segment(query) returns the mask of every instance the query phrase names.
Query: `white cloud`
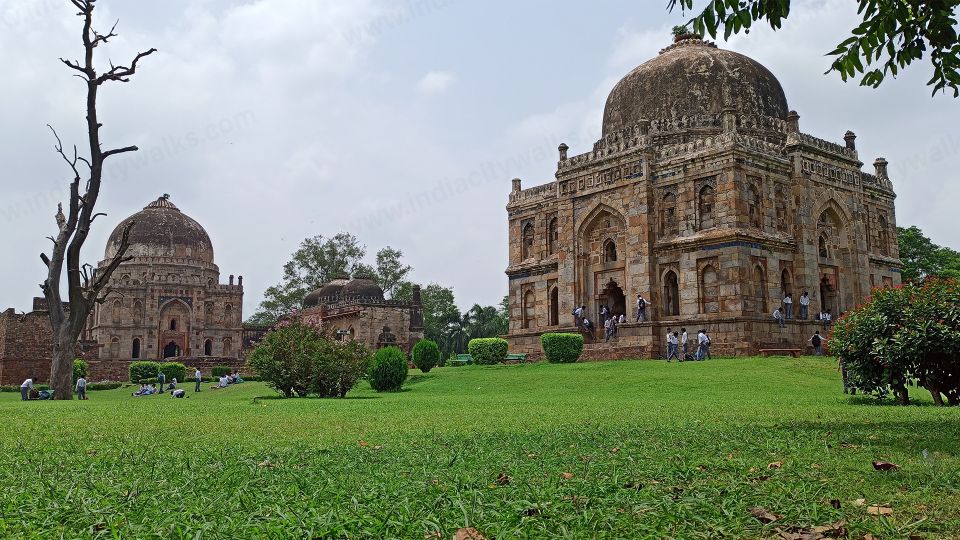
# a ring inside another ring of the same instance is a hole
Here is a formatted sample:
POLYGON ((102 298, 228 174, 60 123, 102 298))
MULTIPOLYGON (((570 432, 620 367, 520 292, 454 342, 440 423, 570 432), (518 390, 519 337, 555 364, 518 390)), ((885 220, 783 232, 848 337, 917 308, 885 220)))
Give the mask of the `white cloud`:
POLYGON ((456 76, 452 73, 448 71, 431 71, 424 76, 417 84, 417 89, 421 94, 428 95, 436 95, 445 93, 452 84, 456 83, 456 76))

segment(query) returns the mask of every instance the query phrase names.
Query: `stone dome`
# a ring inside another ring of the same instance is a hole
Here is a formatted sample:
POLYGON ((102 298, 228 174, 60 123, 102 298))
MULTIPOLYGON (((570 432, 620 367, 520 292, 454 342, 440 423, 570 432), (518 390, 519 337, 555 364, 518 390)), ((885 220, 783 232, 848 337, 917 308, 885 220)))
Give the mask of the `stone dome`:
POLYGON ((148 205, 141 211, 123 220, 110 235, 105 249, 105 259, 109 260, 115 257, 121 243, 123 230, 131 222, 135 222, 129 234, 129 247, 125 255, 136 257, 171 257, 191 259, 212 264, 214 260, 214 253, 211 241, 205 229, 196 221, 180 211, 174 204, 169 201, 169 196, 165 195, 148 205))
POLYGON ((380 286, 372 279, 368 277, 359 277, 350 281, 343 289, 343 298, 353 300, 384 300, 384 292, 380 286))
POLYGON ((606 102, 603 121, 603 135, 632 126, 642 120, 656 120, 706 114, 718 114, 729 108, 742 115, 759 115, 785 119, 788 113, 787 101, 780 83, 767 68, 747 56, 731 51, 717 48, 714 44, 695 38, 681 40, 661 51, 659 55, 636 68, 628 74, 613 88, 606 102))
POLYGON ((328 303, 334 303, 340 300, 343 296, 343 289, 350 281, 348 277, 342 276, 322 286, 306 295, 303 300, 303 307, 308 308, 315 307, 321 304, 328 303))

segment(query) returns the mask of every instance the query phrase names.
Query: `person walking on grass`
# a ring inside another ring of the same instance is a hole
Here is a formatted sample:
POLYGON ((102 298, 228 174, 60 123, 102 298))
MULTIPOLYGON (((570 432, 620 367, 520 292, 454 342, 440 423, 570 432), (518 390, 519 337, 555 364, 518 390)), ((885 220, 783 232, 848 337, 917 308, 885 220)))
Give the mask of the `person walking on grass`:
POLYGON ((787 293, 784 298, 783 302, 785 309, 785 313, 786 319, 793 319, 793 302, 792 293, 787 293))
POLYGON ((804 291, 801 295, 799 299, 800 309, 800 319, 807 320, 809 311, 810 299, 808 291, 804 291))
POLYGON ((21 397, 22 401, 28 401, 30 398, 30 392, 34 389, 34 385, 35 377, 30 377, 23 382, 20 387, 21 397))
POLYGON ((641 294, 637 294, 637 315, 636 322, 646 321, 647 317, 646 318, 647 301, 643 298, 641 294))
POLYGON ((667 342, 666 340, 667 346, 667 357, 668 359, 670 355, 671 345, 670 347, 671 342, 672 330, 671 328, 667 328, 667 342))
POLYGON ((819 329, 809 340, 812 345, 813 345, 816 356, 822 356, 823 352, 822 346, 824 339, 821 335, 819 329))
POLYGON ((668 334, 668 355, 667 362, 669 363, 673 358, 677 358, 678 361, 682 362, 682 358, 678 357, 679 339, 679 332, 673 332, 672 334, 668 334))
POLYGON ((711 357, 709 352, 710 340, 705 329, 701 329, 698 333, 697 339, 698 343, 698 347, 696 360, 701 361, 711 357))
POLYGON ((86 393, 87 380, 82 376, 77 379, 75 387, 76 394, 78 400, 87 400, 86 393))
POLYGON ((195 392, 200 392, 201 390, 202 374, 199 368, 197 368, 194 375, 195 381, 195 392))
POLYGON ((786 327, 783 315, 781 311, 781 307, 778 306, 773 313, 773 317, 776 321, 778 325, 781 329, 786 327))
POLYGON ((682 353, 681 360, 685 360, 689 359, 688 344, 689 339, 688 334, 685 328, 681 328, 680 343, 682 347, 682 353))

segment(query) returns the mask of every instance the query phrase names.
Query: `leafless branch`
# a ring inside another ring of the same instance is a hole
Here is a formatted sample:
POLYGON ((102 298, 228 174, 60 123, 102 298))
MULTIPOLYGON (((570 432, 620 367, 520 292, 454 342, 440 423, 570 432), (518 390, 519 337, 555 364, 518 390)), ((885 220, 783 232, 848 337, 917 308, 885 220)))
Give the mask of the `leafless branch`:
POLYGON ((101 85, 108 81, 129 82, 129 77, 135 74, 138 62, 143 58, 157 51, 155 48, 151 48, 150 50, 138 53, 131 63, 130 67, 122 66, 112 66, 110 70, 95 79, 96 85, 101 85))
POLYGON ((109 157, 115 155, 130 152, 135 152, 140 149, 136 146, 129 146, 122 148, 114 149, 104 152, 102 156, 104 160, 109 157))

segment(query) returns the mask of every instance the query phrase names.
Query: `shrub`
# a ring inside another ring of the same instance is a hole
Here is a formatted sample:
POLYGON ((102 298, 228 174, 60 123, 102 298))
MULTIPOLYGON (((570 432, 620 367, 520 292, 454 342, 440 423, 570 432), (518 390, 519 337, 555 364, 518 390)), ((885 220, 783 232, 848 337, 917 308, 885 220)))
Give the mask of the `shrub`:
POLYGON ((468 352, 472 356, 474 364, 483 365, 490 365, 504 362, 508 349, 508 345, 507 341, 501 338, 478 338, 470 340, 468 344, 468 352))
POLYGON ((186 367, 184 364, 175 362, 167 362, 159 365, 159 372, 162 372, 165 376, 167 383, 171 382, 175 377, 178 382, 183 382, 186 377, 186 367))
POLYGON ((213 377, 218 378, 224 375, 229 375, 233 373, 234 369, 228 366, 214 366, 211 371, 213 377))
POLYGON ((373 359, 369 375, 369 381, 373 389, 379 392, 390 391, 399 391, 407 378, 408 370, 406 355, 397 347, 386 347, 377 351, 373 359))
POLYGON ((423 372, 426 373, 439 364, 441 357, 439 346, 433 341, 427 340, 420 340, 414 347, 411 354, 414 365, 423 372))
POLYGON ((159 372, 159 365, 157 362, 147 361, 137 361, 131 363, 129 367, 129 380, 133 383, 139 383, 143 380, 147 379, 156 378, 159 372))
POLYGON ((303 397, 313 394, 323 397, 344 397, 366 373, 370 355, 363 345, 355 341, 339 342, 324 334, 322 330, 314 327, 297 318, 282 323, 263 338, 251 354, 249 364, 256 372, 258 377, 286 397, 298 396, 303 397))
POLYGON ((930 391, 935 403, 944 404, 960 405, 960 284, 952 280, 927 279, 923 284, 907 284, 899 288, 876 289, 867 303, 843 315, 835 324, 828 341, 831 351, 838 356, 852 385, 864 391, 884 395, 888 384, 902 405, 910 403, 907 387, 915 382, 930 391))
POLYGON ((87 391, 95 391, 110 390, 122 387, 126 383, 115 381, 99 381, 101 382, 88 383, 87 387, 87 391))
POLYGON ((583 336, 579 334, 567 333, 548 333, 541 336, 541 345, 548 362, 553 363, 575 363, 579 358, 583 350, 584 342, 583 336))
POLYGON ((86 361, 78 358, 74 360, 73 377, 74 385, 80 377, 87 377, 88 373, 88 365, 86 361))

